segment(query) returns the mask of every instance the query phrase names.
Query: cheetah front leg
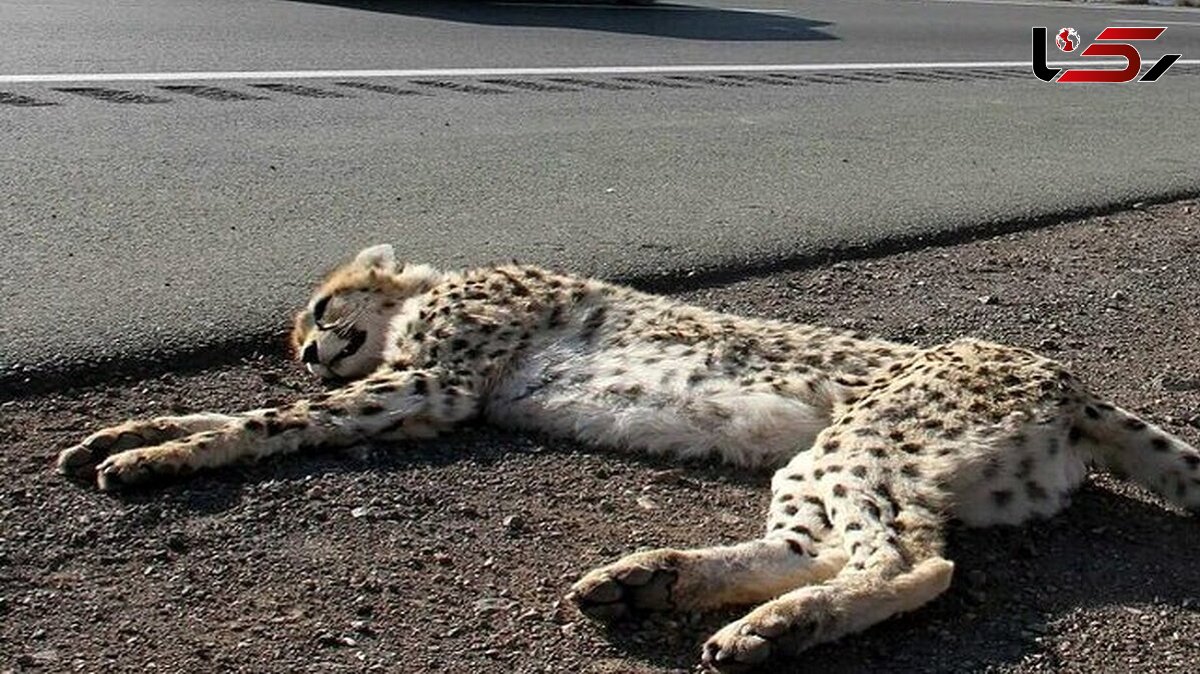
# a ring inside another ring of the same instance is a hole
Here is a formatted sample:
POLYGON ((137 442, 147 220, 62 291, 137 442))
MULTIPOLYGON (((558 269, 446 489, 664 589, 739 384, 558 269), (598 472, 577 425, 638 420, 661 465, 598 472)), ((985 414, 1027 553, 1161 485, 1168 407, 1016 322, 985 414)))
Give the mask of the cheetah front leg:
MULTIPOLYGON (((396 371, 384 370, 333 392, 325 393, 284 407, 264 409, 234 415, 218 427, 157 444, 112 453, 95 468, 97 484, 103 490, 145 482, 159 476, 178 475, 248 459, 258 459, 312 447, 345 446, 376 437, 426 437, 477 414, 479 401, 469 377, 436 369, 396 371)), ((72 461, 60 456, 60 463, 72 461)))
POLYGON ((146 420, 133 420, 95 432, 79 443, 61 452, 57 460, 57 469, 61 474, 79 477, 92 477, 97 464, 106 459, 109 455, 140 447, 152 446, 194 434, 218 429, 234 421, 235 417, 223 414, 202 413, 182 416, 164 416, 146 420))

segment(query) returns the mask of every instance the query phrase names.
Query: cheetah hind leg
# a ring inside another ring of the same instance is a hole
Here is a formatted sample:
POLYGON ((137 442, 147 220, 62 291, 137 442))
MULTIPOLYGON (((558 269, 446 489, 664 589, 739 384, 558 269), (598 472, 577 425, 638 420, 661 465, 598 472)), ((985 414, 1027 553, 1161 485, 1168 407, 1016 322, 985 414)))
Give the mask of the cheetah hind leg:
POLYGON ((199 433, 218 429, 234 421, 233 417, 221 414, 202 413, 182 416, 164 416, 146 420, 133 420, 95 432, 79 443, 61 452, 56 461, 57 471, 68 476, 90 479, 94 473, 96 466, 110 456, 127 450, 157 445, 199 433))
POLYGON ((705 644, 702 656, 705 664, 720 671, 739 671, 760 665, 772 657, 793 656, 816 644, 835 640, 843 636, 861 631, 896 614, 914 610, 933 600, 949 587, 954 564, 941 557, 933 557, 918 564, 908 571, 887 579, 849 571, 824 584, 803 587, 766 603, 718 631, 705 644))
POLYGON ((854 495, 831 500, 834 527, 850 557, 839 573, 824 583, 799 588, 768 602, 718 631, 706 642, 702 654, 705 664, 722 671, 738 671, 764 663, 769 658, 795 655, 810 647, 861 631, 900 613, 915 610, 943 593, 949 587, 954 565, 941 556, 944 537, 941 519, 918 500, 901 497, 896 502, 897 511, 886 522, 874 517, 879 507, 871 505, 873 498, 858 484, 854 495))
POLYGON ((726 606, 756 604, 802 585, 833 577, 846 561, 846 555, 839 546, 816 549, 809 543, 775 537, 735 545, 687 550, 661 549, 631 554, 613 564, 593 570, 576 583, 568 596, 586 616, 601 621, 612 621, 649 611, 678 611, 709 610, 726 606))

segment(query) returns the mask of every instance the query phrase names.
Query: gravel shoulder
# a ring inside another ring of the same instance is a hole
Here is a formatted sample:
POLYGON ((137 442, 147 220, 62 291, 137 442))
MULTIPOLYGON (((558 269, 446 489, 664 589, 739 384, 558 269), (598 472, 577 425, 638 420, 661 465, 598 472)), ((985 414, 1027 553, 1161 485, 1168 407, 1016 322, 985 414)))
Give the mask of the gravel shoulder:
MULTIPOLYGON (((314 384, 273 350, 229 367, 0 402, 0 663, 0 671, 481 672, 678 672, 693 669, 702 639, 736 614, 661 617, 603 632, 558 602, 572 581, 588 569, 643 546, 697 546, 736 542, 759 534, 768 476, 711 465, 678 465, 596 452, 480 428, 421 445, 367 447, 342 454, 317 454, 206 474, 187 482, 113 498, 65 481, 50 472, 52 457, 90 429, 134 416, 270 405, 316 390, 314 384)), ((842 325, 925 345, 969 334, 1026 346, 1066 362, 1102 393, 1195 443, 1200 441, 1200 202, 1186 201, 953 246, 767 276, 682 294, 691 302, 742 313, 842 325)), ((1127 485, 1096 477, 1062 516, 1026 527, 953 531, 950 556, 959 564, 951 591, 928 607, 840 643, 811 650, 790 672, 818 663, 822 672, 1200 671, 1200 524, 1127 485)))

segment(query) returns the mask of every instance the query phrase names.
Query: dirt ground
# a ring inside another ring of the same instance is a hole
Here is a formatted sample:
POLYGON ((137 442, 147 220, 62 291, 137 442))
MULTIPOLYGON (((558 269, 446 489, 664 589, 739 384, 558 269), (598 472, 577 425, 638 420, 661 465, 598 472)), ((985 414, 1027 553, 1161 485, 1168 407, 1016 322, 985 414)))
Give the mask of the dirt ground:
MULTIPOLYGON (((580 573, 640 547, 713 545, 756 537, 766 503, 766 476, 712 465, 676 466, 476 428, 436 442, 310 455, 211 473, 161 488, 111 497, 63 480, 49 470, 54 455, 91 429, 131 417, 212 409, 233 410, 284 402, 316 386, 272 349, 270 354, 207 372, 156 377, 131 385, 7 399, 0 410, 0 671, 476 672, 676 672, 694 669, 702 639, 736 614, 664 616, 604 632, 558 602, 580 573)), ((753 279, 683 294, 690 301, 728 311, 846 326, 925 345, 968 334, 1026 346, 1065 361, 1102 393, 1195 443, 1200 438, 1200 206, 1193 200, 988 240, 753 279)), ((950 554, 958 565, 952 589, 931 606, 841 642, 813 650, 779 672, 1200 672, 1200 521, 1166 509, 1138 490, 1101 478, 1091 481, 1064 515, 1026 527, 953 531, 950 554)))

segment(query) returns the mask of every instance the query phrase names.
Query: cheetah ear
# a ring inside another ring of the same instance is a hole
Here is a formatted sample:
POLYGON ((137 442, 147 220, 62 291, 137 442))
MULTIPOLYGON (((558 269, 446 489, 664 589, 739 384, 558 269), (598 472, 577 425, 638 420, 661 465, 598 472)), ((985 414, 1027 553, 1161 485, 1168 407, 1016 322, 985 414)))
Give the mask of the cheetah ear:
POLYGON ((356 255, 354 262, 355 264, 368 269, 378 269, 390 272, 395 270, 396 264, 395 252, 393 246, 389 244, 378 244, 364 249, 356 255))

